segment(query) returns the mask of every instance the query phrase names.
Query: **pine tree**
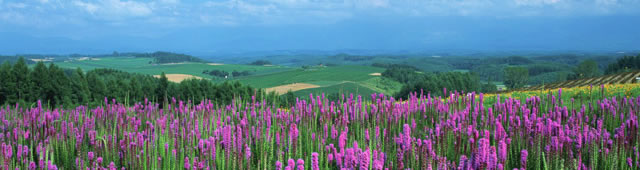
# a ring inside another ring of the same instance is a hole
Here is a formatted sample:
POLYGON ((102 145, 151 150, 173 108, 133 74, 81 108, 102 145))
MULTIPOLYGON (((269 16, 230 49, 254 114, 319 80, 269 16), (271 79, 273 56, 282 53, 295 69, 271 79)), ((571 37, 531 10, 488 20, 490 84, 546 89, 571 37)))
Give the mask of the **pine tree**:
POLYGON ((13 78, 14 78, 13 81, 16 85, 10 89, 8 89, 10 93, 14 93, 9 95, 8 95, 10 103, 15 103, 19 101, 23 101, 26 100, 26 93, 30 90, 29 81, 29 76, 28 76, 30 72, 29 68, 27 67, 25 59, 22 56, 16 63, 11 70, 13 78))
POLYGON ((78 68, 73 73, 71 77, 71 84, 72 94, 71 99, 73 103, 78 104, 86 104, 90 102, 90 92, 87 80, 82 69, 78 68))
POLYGON ((142 88, 139 81, 137 76, 133 76, 129 82, 129 93, 128 91, 129 97, 129 101, 138 101, 143 100, 142 88))
POLYGON ((99 103, 103 101, 106 96, 106 85, 105 85, 103 80, 99 78, 98 77, 97 73, 93 72, 89 72, 88 74, 87 72, 87 80, 89 87, 91 99, 95 102, 99 103))
POLYGON ((51 106, 57 106, 63 104, 67 105, 71 105, 71 95, 70 82, 68 78, 65 74, 64 71, 57 66, 52 63, 49 66, 49 75, 51 79, 51 86, 46 91, 47 95, 46 99, 50 102, 51 106))
POLYGON ((167 90, 169 85, 168 79, 165 74, 163 71, 159 79, 159 84, 156 90, 156 93, 157 101, 166 101, 167 97, 166 99, 167 90))
MULTIPOLYGON (((43 62, 38 62, 33 69, 33 70, 30 74, 30 84, 31 88, 29 93, 29 101, 46 100, 46 94, 45 92, 46 90, 51 88, 51 78, 49 74, 49 71, 47 67, 43 62)), ((46 103, 46 101, 42 102, 46 103)))
POLYGON ((5 104, 8 100, 8 96, 12 94, 11 93, 10 89, 13 89, 15 85, 14 84, 13 78, 11 73, 12 67, 12 65, 7 61, 0 66, 0 81, 1 79, 0 83, 0 105, 5 104))

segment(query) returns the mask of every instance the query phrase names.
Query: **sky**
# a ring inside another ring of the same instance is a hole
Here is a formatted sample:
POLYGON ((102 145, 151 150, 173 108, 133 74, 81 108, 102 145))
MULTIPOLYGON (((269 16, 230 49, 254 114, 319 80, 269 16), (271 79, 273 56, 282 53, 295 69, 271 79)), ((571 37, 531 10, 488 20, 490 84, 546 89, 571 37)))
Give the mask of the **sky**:
POLYGON ((528 50, 606 50, 619 51, 640 49, 640 0, 0 0, 0 54, 48 53, 52 54, 91 53, 169 51, 202 55, 212 55, 233 52, 275 51, 282 50, 315 50, 319 51, 346 50, 410 51, 415 50, 470 50, 493 51, 528 50))

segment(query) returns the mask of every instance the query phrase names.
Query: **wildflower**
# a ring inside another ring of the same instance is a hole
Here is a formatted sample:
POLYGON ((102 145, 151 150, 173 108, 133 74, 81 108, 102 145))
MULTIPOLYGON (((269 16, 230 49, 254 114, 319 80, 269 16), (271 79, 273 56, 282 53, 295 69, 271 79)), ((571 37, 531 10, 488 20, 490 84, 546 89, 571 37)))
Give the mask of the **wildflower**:
POLYGON ((300 170, 304 170, 305 169, 304 166, 304 160, 302 159, 298 159, 297 162, 297 166, 298 164, 297 169, 300 170))
POLYGON ((88 160, 91 161, 92 161, 94 157, 94 153, 92 152, 88 152, 88 160))
POLYGON ((184 162, 184 169, 190 169, 191 168, 190 161, 188 157, 185 157, 184 162))
POLYGON ((527 159, 528 153, 526 149, 524 150, 522 150, 521 153, 521 168, 526 168, 527 159))
POLYGON ((318 154, 317 152, 313 152, 312 155, 311 163, 312 165, 312 170, 319 170, 319 165, 318 154))

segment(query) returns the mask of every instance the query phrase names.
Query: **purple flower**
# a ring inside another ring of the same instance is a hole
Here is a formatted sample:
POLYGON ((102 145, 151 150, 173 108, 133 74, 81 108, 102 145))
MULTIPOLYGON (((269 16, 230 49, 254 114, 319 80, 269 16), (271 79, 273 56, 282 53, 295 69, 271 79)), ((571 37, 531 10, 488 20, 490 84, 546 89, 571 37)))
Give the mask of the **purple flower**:
POLYGON ((88 152, 88 160, 91 161, 92 161, 94 157, 94 153, 92 152, 88 152))
POLYGON ((521 168, 526 168, 526 166, 528 154, 527 150, 525 149, 526 150, 522 150, 521 153, 521 168))
POLYGON ((29 165, 29 169, 31 170, 35 170, 36 168, 36 163, 32 161, 31 161, 29 165))
POLYGON ((289 159, 288 161, 288 165, 286 165, 290 168, 295 168, 295 160, 293 159, 289 159))
POLYGON ((312 155, 311 163, 312 165, 312 170, 319 170, 319 162, 318 158, 319 160, 318 156, 319 156, 317 152, 313 152, 312 155))
POLYGON ((631 167, 633 167, 632 161, 631 157, 628 157, 626 160, 628 165, 631 167))
POLYGON ((370 158, 369 152, 370 152, 368 148, 366 151, 361 153, 360 156, 359 161, 360 159, 360 170, 368 170, 370 158))
POLYGON ((282 170, 282 163, 280 161, 276 161, 275 165, 275 169, 278 170, 282 170))
POLYGON ((184 169, 190 169, 191 165, 190 166, 190 161, 188 157, 185 157, 184 162, 184 169))
POLYGON ((298 164, 297 169, 300 170, 304 170, 305 169, 304 166, 304 160, 302 159, 298 159, 297 162, 297 166, 298 164))
POLYGON ((505 162, 507 158, 507 146, 504 140, 501 140, 498 145, 498 150, 499 148, 498 155, 499 159, 501 163, 505 163, 505 162))

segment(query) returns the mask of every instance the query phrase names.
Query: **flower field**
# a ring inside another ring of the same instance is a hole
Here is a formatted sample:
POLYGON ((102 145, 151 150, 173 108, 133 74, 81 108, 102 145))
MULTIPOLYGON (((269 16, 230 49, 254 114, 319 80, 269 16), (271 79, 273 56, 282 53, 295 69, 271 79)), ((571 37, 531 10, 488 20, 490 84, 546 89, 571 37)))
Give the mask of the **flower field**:
POLYGON ((640 165, 638 121, 640 102, 638 85, 604 86, 547 91, 525 92, 498 95, 466 94, 445 91, 451 97, 441 98, 417 92, 402 101, 375 94, 368 96, 343 96, 340 101, 329 101, 322 95, 297 100, 296 105, 290 108, 276 108, 259 99, 237 99, 230 105, 218 106, 209 101, 194 103, 172 100, 162 105, 146 101, 130 106, 106 99, 103 105, 95 108, 80 107, 70 110, 43 107, 39 104, 32 106, 7 106, 0 108, 0 136, 2 169, 276 169, 280 170, 307 169, 553 169, 638 169, 640 165))

